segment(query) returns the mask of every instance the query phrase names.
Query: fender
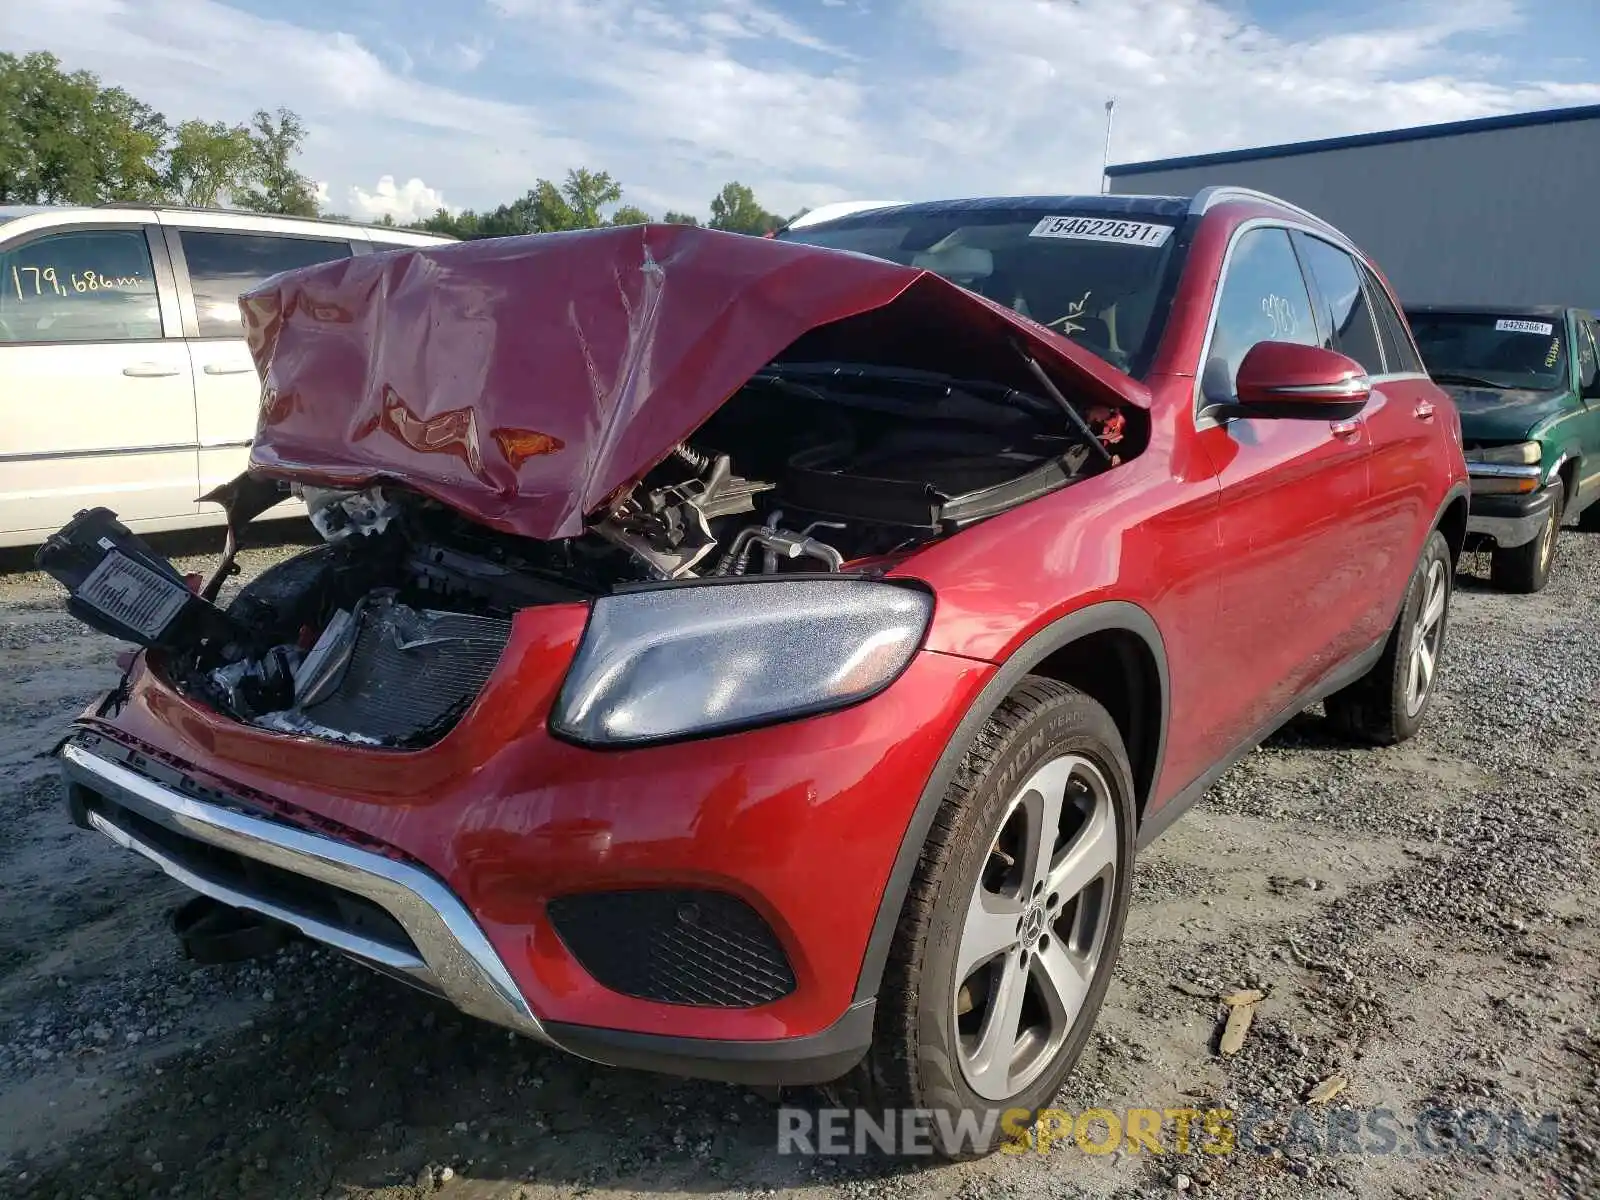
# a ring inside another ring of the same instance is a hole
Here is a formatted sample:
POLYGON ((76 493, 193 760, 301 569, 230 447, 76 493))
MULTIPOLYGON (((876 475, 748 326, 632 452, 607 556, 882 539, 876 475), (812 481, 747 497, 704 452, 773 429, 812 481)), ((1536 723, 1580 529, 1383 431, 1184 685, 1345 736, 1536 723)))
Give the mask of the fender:
POLYGON ((1007 658, 970 706, 935 765, 912 813, 884 889, 857 979, 856 1002, 876 997, 896 927, 928 832, 955 773, 981 726, 1026 674, 1056 651, 1089 635, 1107 631, 1123 631, 1139 637, 1150 651, 1157 670, 1161 716, 1157 727, 1152 789, 1161 776, 1170 706, 1170 685, 1164 641, 1154 620, 1141 606, 1123 601, 1105 601, 1071 612, 1036 632, 1007 658))

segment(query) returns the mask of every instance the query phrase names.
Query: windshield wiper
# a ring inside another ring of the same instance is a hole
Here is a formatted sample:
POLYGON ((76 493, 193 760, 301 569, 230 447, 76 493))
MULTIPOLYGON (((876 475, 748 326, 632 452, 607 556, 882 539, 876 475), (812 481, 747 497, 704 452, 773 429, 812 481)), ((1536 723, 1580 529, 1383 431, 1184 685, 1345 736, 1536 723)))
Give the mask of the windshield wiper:
POLYGON ((1481 377, 1451 372, 1437 372, 1432 375, 1433 380, 1438 383, 1452 383, 1457 385, 1483 387, 1493 389, 1507 389, 1510 385, 1492 381, 1481 377))

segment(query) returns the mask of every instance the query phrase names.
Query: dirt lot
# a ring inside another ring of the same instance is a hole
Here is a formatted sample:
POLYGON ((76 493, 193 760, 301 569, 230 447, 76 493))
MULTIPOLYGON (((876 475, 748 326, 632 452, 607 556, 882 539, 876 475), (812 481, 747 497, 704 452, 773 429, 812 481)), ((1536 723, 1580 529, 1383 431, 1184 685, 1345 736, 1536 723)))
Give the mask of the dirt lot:
MULTIPOLYGON (((13 557, 0 570, 0 1195, 46 1198, 173 1197, 553 1197, 682 1193, 840 1197, 923 1196, 978 1200, 1187 1193, 1198 1197, 1600 1195, 1600 868, 1599 539, 1567 531, 1552 587, 1537 598, 1500 597, 1464 578, 1456 600, 1443 691, 1421 738, 1391 751, 1354 750, 1329 738, 1312 712, 1237 767, 1140 863, 1127 945, 1094 1040, 1060 1101, 1064 1109, 1217 1108, 1267 1114, 1233 1153, 1178 1152, 1169 1126, 1166 1154, 1057 1150, 951 1166, 777 1155, 774 1103, 736 1089, 593 1068, 463 1019, 334 955, 302 946, 253 966, 196 968, 179 959, 163 920, 183 892, 142 861, 66 824, 47 752, 72 713, 113 680, 112 645, 63 614, 55 587, 13 557), (1220 996, 1249 987, 1267 993, 1238 1055, 1219 1055, 1220 996), (1560 1147, 1512 1153, 1505 1115, 1558 1115, 1560 1147), (1306 1104, 1309 1089, 1335 1075, 1349 1082, 1328 1104, 1306 1104), (1394 1138, 1369 1136, 1374 1108, 1394 1113, 1394 1138), (1341 1120, 1364 1131, 1356 1144, 1327 1136, 1341 1120)), ((266 544, 244 555, 250 573, 298 548, 266 544)))

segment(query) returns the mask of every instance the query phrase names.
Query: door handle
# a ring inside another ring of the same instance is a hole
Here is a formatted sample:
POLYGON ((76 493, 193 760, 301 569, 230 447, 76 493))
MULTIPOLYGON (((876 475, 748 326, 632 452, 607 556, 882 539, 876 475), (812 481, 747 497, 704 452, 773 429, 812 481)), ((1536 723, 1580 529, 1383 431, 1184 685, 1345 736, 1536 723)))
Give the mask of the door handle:
POLYGON ((142 378, 155 378, 176 376, 180 373, 177 367, 156 363, 136 363, 122 368, 122 374, 129 377, 142 378))
POLYGON ((1330 422, 1330 431, 1336 436, 1346 440, 1354 440, 1359 437, 1361 430, 1361 421, 1357 418, 1330 422))
POLYGON ((207 363, 202 369, 205 374, 215 376, 245 373, 252 371, 254 367, 215 363, 207 363))
POLYGON ((1421 420, 1431 420, 1435 412, 1434 404, 1426 398, 1418 401, 1414 409, 1414 416, 1421 420))

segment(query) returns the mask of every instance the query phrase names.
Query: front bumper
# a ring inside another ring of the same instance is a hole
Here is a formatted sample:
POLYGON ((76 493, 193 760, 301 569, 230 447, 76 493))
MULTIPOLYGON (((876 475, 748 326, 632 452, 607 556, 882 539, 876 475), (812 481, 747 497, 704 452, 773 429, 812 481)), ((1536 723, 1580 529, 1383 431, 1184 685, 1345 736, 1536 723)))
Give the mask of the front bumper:
POLYGON ((745 1083, 813 1083, 835 1078, 857 1061, 870 1039, 878 960, 869 954, 882 897, 911 813, 934 764, 993 666, 924 650, 885 693, 848 709, 722 737, 623 751, 592 751, 551 738, 544 721, 568 656, 538 649, 568 644, 559 613, 533 613, 472 711, 441 742, 419 751, 380 751, 270 733, 229 720, 178 694, 142 659, 117 697, 86 712, 62 758, 79 821, 144 854, 186 884, 226 904, 253 909, 488 1020, 595 1061, 745 1083), (778 999, 736 1007, 662 1001, 608 986, 563 930, 555 900, 651 890, 697 889, 737 898, 763 919, 792 967, 793 988, 778 999), (356 913, 304 895, 307 885, 347 897, 356 913))
POLYGON ((1538 491, 1522 494, 1487 494, 1475 492, 1471 495, 1467 531, 1469 536, 1490 540, 1499 548, 1510 548, 1524 545, 1534 540, 1543 528, 1554 500, 1554 489, 1544 488, 1538 491))

